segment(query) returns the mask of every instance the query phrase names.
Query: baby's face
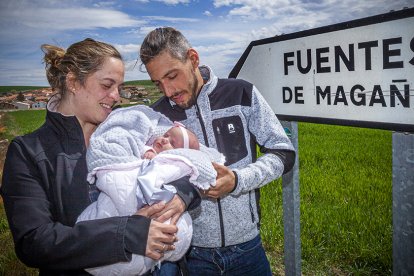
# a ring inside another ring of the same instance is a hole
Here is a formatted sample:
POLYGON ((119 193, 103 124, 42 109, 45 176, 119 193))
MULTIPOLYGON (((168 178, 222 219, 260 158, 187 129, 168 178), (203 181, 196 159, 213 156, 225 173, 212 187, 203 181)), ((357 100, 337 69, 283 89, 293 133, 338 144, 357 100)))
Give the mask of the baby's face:
POLYGON ((157 137, 153 143, 153 147, 157 153, 167 150, 173 149, 176 148, 183 148, 184 144, 184 143, 181 131, 178 127, 172 127, 161 137, 157 137))

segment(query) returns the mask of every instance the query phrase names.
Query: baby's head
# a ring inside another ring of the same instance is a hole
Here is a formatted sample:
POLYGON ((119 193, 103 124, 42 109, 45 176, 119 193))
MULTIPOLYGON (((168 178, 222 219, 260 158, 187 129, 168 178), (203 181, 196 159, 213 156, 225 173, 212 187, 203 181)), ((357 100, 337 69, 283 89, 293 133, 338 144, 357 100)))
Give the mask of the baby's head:
POLYGON ((155 138, 152 146, 157 153, 159 153, 166 150, 178 148, 186 148, 199 150, 200 148, 199 142, 195 134, 184 127, 176 124, 172 127, 162 136, 155 138))

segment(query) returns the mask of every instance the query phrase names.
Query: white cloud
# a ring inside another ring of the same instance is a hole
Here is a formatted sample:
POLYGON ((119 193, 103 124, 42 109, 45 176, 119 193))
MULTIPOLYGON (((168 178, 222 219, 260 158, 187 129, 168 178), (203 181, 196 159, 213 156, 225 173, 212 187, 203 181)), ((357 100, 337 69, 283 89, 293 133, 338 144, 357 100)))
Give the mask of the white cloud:
POLYGON ((103 2, 98 2, 93 5, 93 6, 98 7, 111 7, 115 5, 117 3, 114 1, 101 1, 103 2))
POLYGON ((123 56, 127 54, 134 53, 138 53, 140 46, 139 44, 127 44, 123 45, 119 44, 114 44, 114 46, 123 56))
POLYGON ((34 11, 32 10, 12 10, 0 19, 3 22, 15 22, 19 25, 23 25, 29 28, 55 30, 63 31, 66 30, 83 29, 106 28, 127 27, 136 26, 145 23, 132 18, 126 14, 119 11, 112 10, 85 8, 51 9, 45 8, 41 8, 34 11))
POLYGON ((210 17, 211 15, 212 17, 212 13, 209 11, 204 11, 204 13, 203 14, 210 17))
MULTIPOLYGON (((192 1, 190 0, 151 0, 154 2, 161 2, 167 5, 171 5, 184 4, 188 4, 192 1)), ((137 2, 144 3, 148 3, 152 1, 148 0, 134 0, 137 2)))
MULTIPOLYGON (((200 55, 200 60, 201 64, 209 65, 219 77, 227 77, 229 73, 236 63, 245 49, 251 41, 250 39, 251 35, 249 31, 243 32, 239 30, 248 30, 247 25, 243 25, 243 23, 223 24, 223 22, 212 22, 208 26, 204 26, 202 31, 198 29, 183 30, 183 34, 187 37, 190 42, 200 55)), ((253 27, 251 24, 249 27, 253 27)))
POLYGON ((267 19, 275 19, 284 18, 287 20, 290 18, 292 22, 296 16, 300 16, 304 17, 309 16, 316 21, 320 21, 318 18, 320 13, 324 14, 326 13, 330 14, 330 19, 339 22, 346 20, 384 13, 396 8, 409 7, 413 5, 412 0, 395 0, 391 1, 385 0, 322 0, 318 1, 298 0, 214 0, 214 6, 218 8, 221 7, 231 7, 228 16, 235 17, 242 17, 248 20, 254 20, 262 18, 267 19))
POLYGON ((149 26, 144 26, 139 28, 139 30, 136 30, 136 34, 138 34, 142 36, 142 39, 150 32, 159 27, 164 27, 160 25, 147 25, 149 26))
POLYGON ((157 0, 155 1, 161 2, 168 5, 186 4, 190 3, 190 0, 157 0))
POLYGON ((255 24, 248 25, 248 24, 241 22, 233 22, 233 24, 227 24, 220 21, 215 22, 211 22, 208 26, 204 26, 202 29, 180 29, 193 46, 196 45, 202 45, 203 47, 207 47, 211 45, 229 45, 233 43, 240 44, 244 44, 251 36, 249 30, 251 29, 255 29, 255 24))
POLYGON ((245 17, 251 19, 262 18, 273 18, 279 14, 283 8, 291 6, 296 6, 298 1, 294 0, 214 0, 214 7, 231 6, 229 7, 237 6, 230 10, 229 15, 232 16, 240 16, 245 17))
POLYGON ((173 17, 159 16, 158 16, 144 16, 145 19, 156 21, 162 21, 175 22, 173 23, 180 22, 186 22, 190 23, 194 22, 198 22, 200 20, 193 18, 173 17))
POLYGON ((227 43, 213 44, 206 46, 194 46, 194 47, 199 53, 207 55, 213 53, 220 53, 224 56, 235 53, 234 52, 234 50, 239 51, 239 49, 246 45, 240 45, 240 43, 234 42, 230 43, 227 43))
MULTIPOLYGON (((26 85, 45 86, 49 85, 47 80, 45 70, 39 59, 38 63, 19 61, 15 61, 13 64, 9 65, 5 68, 0 69, 1 78, 2 84, 0 85, 26 85), (24 68, 24 70, 21 69, 24 68)), ((2 60, 0 64, 5 64, 2 60)))
POLYGON ((96 32, 88 31, 84 32, 84 34, 86 35, 84 36, 92 38, 99 39, 103 36, 102 35, 96 32))
POLYGON ((233 45, 229 44, 230 45, 221 45, 224 47, 216 47, 222 50, 216 50, 214 46, 210 46, 205 48, 203 47, 194 47, 199 52, 200 56, 200 63, 207 65, 212 67, 212 69, 216 75, 222 78, 226 78, 236 63, 243 52, 245 48, 243 47, 233 45))
POLYGON ((140 30, 140 34, 145 37, 147 34, 159 26, 144 26, 146 27, 141 27, 140 30))

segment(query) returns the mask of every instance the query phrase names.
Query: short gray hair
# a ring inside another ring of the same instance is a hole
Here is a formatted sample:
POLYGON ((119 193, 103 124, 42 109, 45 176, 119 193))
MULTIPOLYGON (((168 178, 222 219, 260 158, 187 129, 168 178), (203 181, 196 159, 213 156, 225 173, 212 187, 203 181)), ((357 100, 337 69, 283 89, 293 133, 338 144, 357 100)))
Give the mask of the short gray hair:
POLYGON ((187 53, 191 46, 187 39, 183 35, 182 33, 174 28, 170 27, 161 27, 155 29, 148 34, 145 38, 141 46, 140 51, 140 58, 144 66, 154 58, 165 51, 167 51, 171 56, 180 60, 183 62, 187 60, 187 53))

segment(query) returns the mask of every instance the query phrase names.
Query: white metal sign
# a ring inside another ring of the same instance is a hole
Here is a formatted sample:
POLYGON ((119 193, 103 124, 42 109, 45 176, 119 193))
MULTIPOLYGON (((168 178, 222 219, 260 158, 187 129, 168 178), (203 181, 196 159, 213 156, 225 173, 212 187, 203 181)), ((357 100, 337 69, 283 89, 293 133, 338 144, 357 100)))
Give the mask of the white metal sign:
POLYGON ((404 10, 306 31, 255 41, 251 43, 229 76, 249 80, 258 88, 280 119, 285 120, 317 122, 361 126, 414 132, 414 8, 404 10))

